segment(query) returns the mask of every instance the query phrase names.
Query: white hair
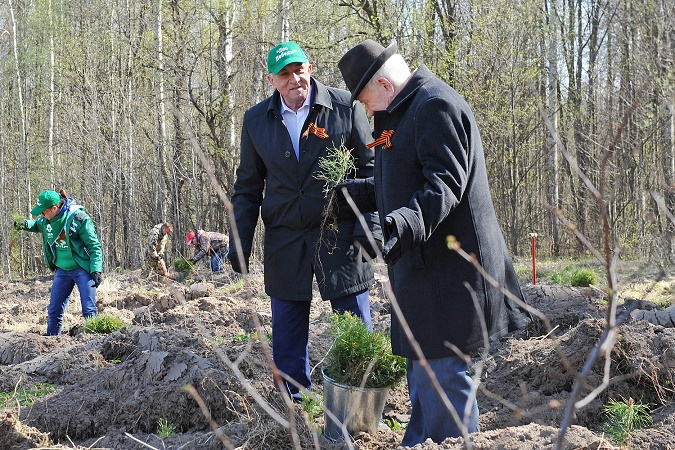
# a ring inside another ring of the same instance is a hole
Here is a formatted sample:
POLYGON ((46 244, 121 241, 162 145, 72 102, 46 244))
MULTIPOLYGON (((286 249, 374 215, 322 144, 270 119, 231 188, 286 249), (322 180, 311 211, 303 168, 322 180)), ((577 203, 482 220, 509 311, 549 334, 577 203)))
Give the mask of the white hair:
POLYGON ((396 53, 389 57, 385 62, 371 78, 366 86, 367 87, 371 88, 375 87, 377 80, 382 77, 386 79, 398 88, 401 88, 411 76, 411 72, 403 57, 400 54, 396 53))

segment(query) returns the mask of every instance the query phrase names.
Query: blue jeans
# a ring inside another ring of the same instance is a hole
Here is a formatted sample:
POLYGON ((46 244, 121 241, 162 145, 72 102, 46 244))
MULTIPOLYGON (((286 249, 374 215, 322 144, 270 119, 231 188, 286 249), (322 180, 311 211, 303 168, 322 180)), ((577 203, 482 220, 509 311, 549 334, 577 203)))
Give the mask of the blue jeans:
MULTIPOLYGON (((408 359, 406 366, 410 400, 412 404, 412 409, 409 422, 401 445, 410 447, 423 442, 429 437, 436 443, 440 443, 448 437, 457 437, 461 436, 460 429, 432 385, 427 373, 417 360, 408 359)), ((467 403, 471 401, 467 425, 469 433, 479 431, 478 420, 479 413, 476 398, 469 398, 473 380, 467 370, 467 365, 464 360, 456 356, 428 360, 429 365, 435 374, 441 387, 456 411, 461 420, 466 421, 464 417, 467 403)))
MULTIPOLYGON (((278 369, 293 379, 301 386, 309 390, 311 389, 311 379, 308 342, 309 334, 310 301, 286 301, 271 297, 272 317, 272 340, 273 360, 278 369)), ((367 325, 369 330, 372 330, 372 322, 369 301, 369 292, 367 289, 358 293, 339 298, 331 301, 333 312, 342 313, 348 311, 361 318, 367 325)), ((298 387, 291 383, 284 381, 286 388, 290 395, 297 396, 299 391, 298 387)))
POLYGON ((210 262, 212 271, 217 272, 221 271, 221 266, 226 260, 228 252, 227 250, 223 251, 222 249, 212 254, 210 262))
POLYGON ((82 268, 78 268, 71 270, 64 270, 56 267, 52 286, 48 311, 47 336, 59 335, 62 329, 63 317, 74 287, 77 283, 78 290, 80 294, 82 309, 82 314, 85 319, 97 315, 96 300, 96 289, 94 286, 94 282, 90 274, 82 268))

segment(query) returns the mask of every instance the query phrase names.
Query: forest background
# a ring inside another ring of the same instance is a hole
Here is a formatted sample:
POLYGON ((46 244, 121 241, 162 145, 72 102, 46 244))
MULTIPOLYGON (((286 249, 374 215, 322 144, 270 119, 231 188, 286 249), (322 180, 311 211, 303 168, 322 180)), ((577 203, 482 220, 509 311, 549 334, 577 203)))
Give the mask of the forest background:
MULTIPOLYGON (((37 237, 12 231, 12 221, 27 216, 40 190, 63 188, 85 206, 95 221, 104 249, 104 270, 133 269, 142 264, 147 230, 165 219, 174 223, 173 256, 186 254, 184 235, 195 228, 227 232, 228 213, 208 175, 209 166, 226 195, 231 195, 239 154, 239 130, 244 111, 272 93, 266 78, 266 52, 279 41, 295 40, 304 47, 315 67, 314 75, 328 86, 344 87, 336 63, 347 50, 367 37, 386 45, 394 40, 413 69, 423 63, 457 90, 472 104, 483 138, 493 198, 509 248, 516 257, 529 254, 530 233, 536 233, 540 256, 580 256, 589 250, 584 241, 598 248, 619 249, 627 257, 647 258, 667 267, 675 261, 672 214, 675 209, 675 13, 671 0, 353 0, 301 2, 294 0, 0 0, 0 210, 0 268, 4 277, 26 276, 36 272, 43 251, 37 237)), ((253 257, 261 255, 262 239, 257 239, 253 257)))

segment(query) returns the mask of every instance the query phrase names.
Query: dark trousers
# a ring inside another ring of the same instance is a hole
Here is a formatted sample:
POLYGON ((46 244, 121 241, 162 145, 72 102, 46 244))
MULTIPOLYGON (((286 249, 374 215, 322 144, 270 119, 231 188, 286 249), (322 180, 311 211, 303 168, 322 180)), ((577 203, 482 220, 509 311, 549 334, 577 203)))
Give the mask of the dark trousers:
MULTIPOLYGON (((308 341, 309 333, 309 321, 311 301, 287 301, 271 297, 272 321, 272 340, 273 360, 278 369, 292 379, 300 386, 311 391, 311 378, 308 341)), ((348 311, 361 318, 367 325, 369 330, 372 330, 372 324, 369 301, 369 291, 365 290, 358 293, 339 298, 331 301, 333 311, 340 314, 348 311)), ((284 379, 286 388, 290 395, 296 397, 300 396, 298 386, 284 379)))

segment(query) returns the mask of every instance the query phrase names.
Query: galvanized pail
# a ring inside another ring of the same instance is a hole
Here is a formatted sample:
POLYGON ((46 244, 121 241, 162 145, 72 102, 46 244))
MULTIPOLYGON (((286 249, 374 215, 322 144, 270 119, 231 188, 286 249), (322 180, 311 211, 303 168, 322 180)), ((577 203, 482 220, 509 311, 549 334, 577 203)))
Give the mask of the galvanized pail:
POLYGON ((345 438, 343 431, 343 423, 348 434, 352 436, 361 431, 376 435, 390 388, 391 387, 377 388, 363 388, 344 385, 338 383, 326 375, 322 373, 324 390, 324 417, 325 423, 323 435, 334 441, 345 438), (329 412, 335 417, 333 418, 329 412))

